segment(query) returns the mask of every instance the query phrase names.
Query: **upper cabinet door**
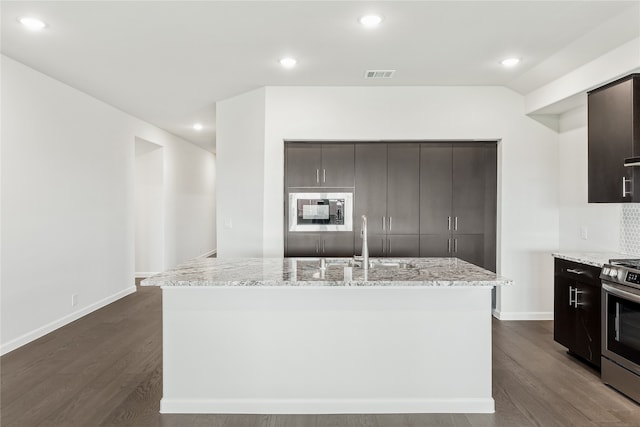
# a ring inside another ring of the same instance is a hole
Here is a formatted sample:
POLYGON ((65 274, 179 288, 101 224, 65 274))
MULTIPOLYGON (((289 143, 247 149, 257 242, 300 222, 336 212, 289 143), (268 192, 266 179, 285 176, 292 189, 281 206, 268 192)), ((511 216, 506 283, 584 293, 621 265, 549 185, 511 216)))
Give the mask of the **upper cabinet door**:
POLYGON ((313 143, 287 143, 286 154, 287 187, 354 187, 354 144, 339 144, 329 143, 325 144, 313 143))
POLYGON ((592 91, 588 96, 588 202, 631 202, 640 200, 640 172, 637 167, 624 167, 624 158, 640 156, 640 77, 635 76, 592 91))
POLYGON ((341 143, 339 144, 322 144, 322 165, 320 175, 321 186, 330 187, 354 187, 354 144, 341 143))
POLYGON ((317 187, 321 185, 322 161, 322 146, 319 144, 297 143, 288 143, 286 151, 286 171, 287 187, 317 187))
POLYGON ((369 236, 386 234, 387 212, 387 144, 369 143, 355 145, 355 191, 354 214, 354 228, 357 237, 356 242, 360 241, 361 215, 367 215, 369 236))
POLYGON ((452 150, 451 144, 422 144, 420 156, 420 234, 449 234, 452 227, 452 150))
POLYGON ((487 193, 487 165, 484 147, 468 145, 453 145, 453 192, 452 203, 453 207, 452 232, 456 234, 481 234, 485 232, 485 208, 487 193))
POLYGON ((388 149, 387 184, 388 188, 387 199, 387 234, 418 234, 420 219, 419 211, 420 205, 420 149, 419 144, 411 143, 388 143, 388 149))

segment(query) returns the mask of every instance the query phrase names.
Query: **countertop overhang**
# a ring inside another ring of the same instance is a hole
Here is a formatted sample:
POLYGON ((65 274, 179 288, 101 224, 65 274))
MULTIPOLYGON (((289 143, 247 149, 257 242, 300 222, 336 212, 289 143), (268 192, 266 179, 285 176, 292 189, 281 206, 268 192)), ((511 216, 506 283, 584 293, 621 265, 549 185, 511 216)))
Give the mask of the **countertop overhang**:
POLYGON ((566 260, 597 267, 603 267, 604 264, 608 264, 611 259, 619 259, 638 258, 638 256, 613 252, 553 252, 552 257, 566 260))
POLYGON ((321 258, 198 258, 181 264, 174 268, 141 281, 143 286, 182 287, 374 287, 449 287, 462 286, 488 287, 513 285, 512 280, 500 276, 495 273, 456 258, 370 258, 374 266, 367 269, 349 265, 350 258, 324 258, 324 268, 321 268, 321 258))

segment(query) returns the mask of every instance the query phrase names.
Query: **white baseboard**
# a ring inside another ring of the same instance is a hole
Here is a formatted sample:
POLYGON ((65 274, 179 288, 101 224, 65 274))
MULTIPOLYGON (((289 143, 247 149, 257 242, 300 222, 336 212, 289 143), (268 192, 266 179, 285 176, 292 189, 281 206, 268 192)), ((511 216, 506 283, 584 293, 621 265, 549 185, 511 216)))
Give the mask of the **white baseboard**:
POLYGON ((160 404, 160 413, 171 414, 184 414, 188 413, 207 414, 231 413, 236 414, 314 414, 409 413, 495 413, 495 403, 493 398, 445 399, 172 399, 162 398, 160 404))
POLYGON ((135 278, 147 278, 160 273, 158 272, 135 272, 134 275, 135 278))
POLYGON ((72 313, 12 340, 0 346, 0 355, 4 355, 47 334, 80 318, 107 305, 132 293, 136 292, 136 287, 132 286, 103 299, 72 313))
POLYGON ((553 320, 553 312, 502 312, 497 310, 493 310, 493 316, 500 320, 513 321, 518 321, 522 320, 526 321, 539 320, 553 320))
POLYGON ((217 249, 213 249, 213 250, 207 252, 203 254, 196 257, 197 258, 206 258, 217 253, 217 249))

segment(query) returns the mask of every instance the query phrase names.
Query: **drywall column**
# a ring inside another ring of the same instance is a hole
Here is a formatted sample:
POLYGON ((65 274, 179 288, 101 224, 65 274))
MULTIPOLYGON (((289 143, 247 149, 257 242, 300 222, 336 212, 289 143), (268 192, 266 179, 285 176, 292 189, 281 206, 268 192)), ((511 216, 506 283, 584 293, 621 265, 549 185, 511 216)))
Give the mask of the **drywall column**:
MULTIPOLYGON (((265 186, 278 185, 272 182, 266 183, 264 173, 265 163, 265 89, 262 88, 219 103, 216 109, 217 134, 216 138, 218 163, 217 176, 218 257, 261 257, 263 253, 263 204, 265 197, 265 186)), ((273 225, 281 230, 282 217, 273 225)), ((282 187, 279 187, 278 201, 282 199, 282 187)))

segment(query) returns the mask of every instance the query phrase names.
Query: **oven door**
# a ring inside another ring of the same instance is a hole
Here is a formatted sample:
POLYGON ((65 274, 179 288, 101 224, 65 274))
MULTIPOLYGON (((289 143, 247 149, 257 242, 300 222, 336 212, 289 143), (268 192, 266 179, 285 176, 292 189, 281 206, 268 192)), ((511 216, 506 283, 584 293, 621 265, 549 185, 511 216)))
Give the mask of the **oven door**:
POLYGON ((602 286, 603 292, 602 304, 603 308, 602 315, 603 330, 602 339, 602 355, 640 376, 640 290, 625 286, 604 282, 602 286))
POLYGON ((289 193, 288 228, 290 232, 347 231, 353 231, 353 193, 297 193, 293 192, 289 193))

